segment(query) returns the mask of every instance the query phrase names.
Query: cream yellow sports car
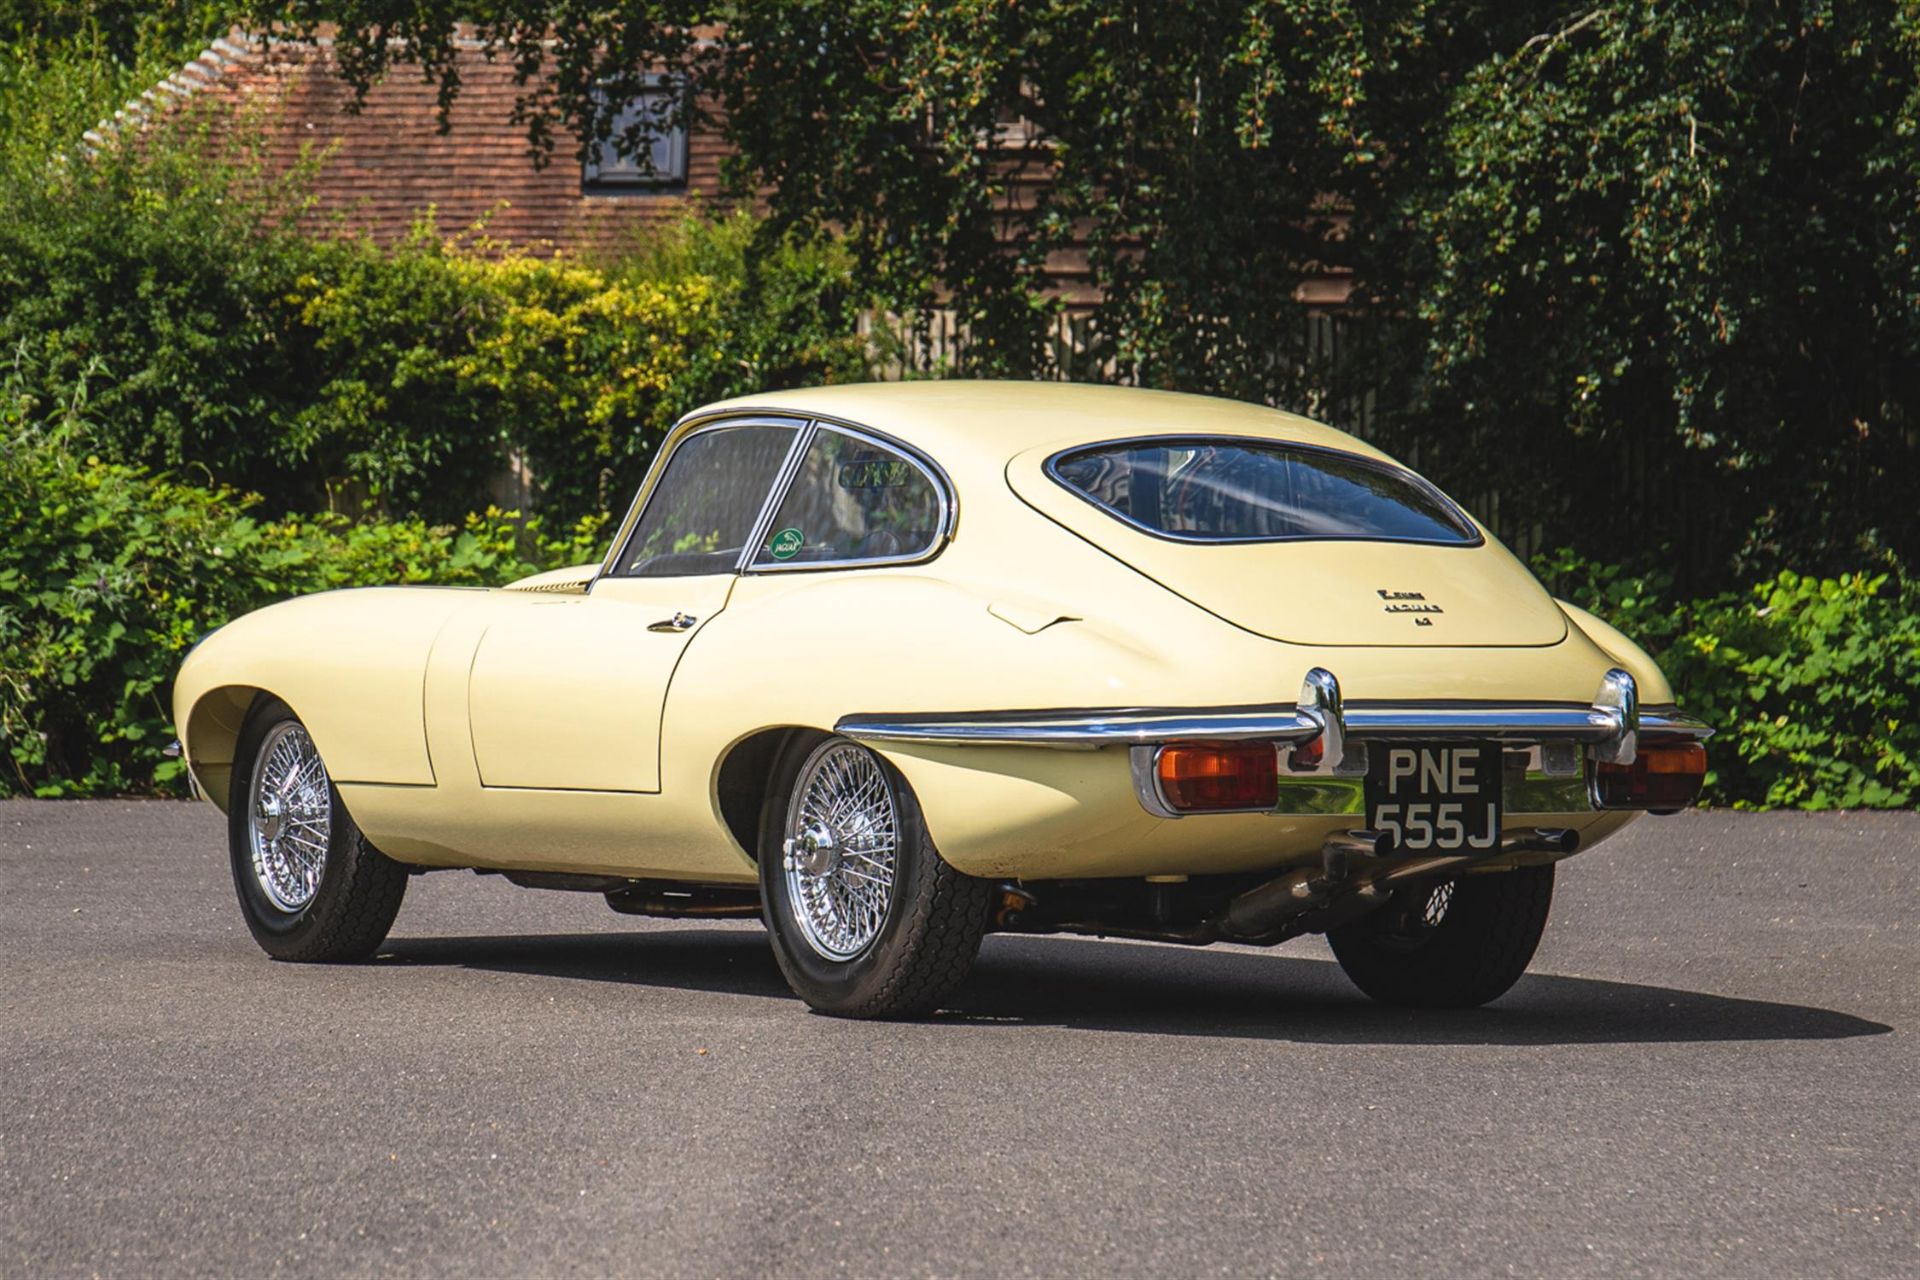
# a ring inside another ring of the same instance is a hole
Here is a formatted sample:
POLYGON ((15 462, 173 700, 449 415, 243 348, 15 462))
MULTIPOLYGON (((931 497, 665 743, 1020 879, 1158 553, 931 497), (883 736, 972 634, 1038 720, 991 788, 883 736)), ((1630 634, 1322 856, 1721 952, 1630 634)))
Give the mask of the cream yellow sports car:
POLYGON ((617 912, 763 919, 791 987, 816 1010, 855 1017, 922 1015, 955 992, 990 930, 1267 945, 1321 931, 1355 984, 1377 1000, 1427 1007, 1478 1005, 1507 991, 1528 965, 1547 919, 1555 866, 1645 813, 1686 807, 1702 785, 1708 727, 1678 711, 1664 676, 1631 639, 1549 594, 1480 524, 1427 481, 1356 437, 1267 407, 1155 391, 1049 384, 923 382, 804 390, 728 401, 696 412, 669 433, 603 563, 543 574, 499 589, 385 588, 334 592, 277 604, 226 625, 191 651, 175 684, 175 722, 196 786, 228 815, 231 866, 247 924, 266 952, 282 960, 339 961, 370 956, 388 933, 411 874, 465 867, 530 887, 600 893, 617 912))

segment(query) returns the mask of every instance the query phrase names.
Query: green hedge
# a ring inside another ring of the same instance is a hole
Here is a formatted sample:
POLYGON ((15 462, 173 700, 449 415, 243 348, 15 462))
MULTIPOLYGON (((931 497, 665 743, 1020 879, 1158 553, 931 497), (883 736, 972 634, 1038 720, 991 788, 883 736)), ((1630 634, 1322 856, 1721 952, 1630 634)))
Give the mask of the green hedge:
POLYGON ((510 451, 531 461, 544 509, 567 520, 626 501, 666 426, 698 404, 755 390, 866 378, 876 354, 858 324, 869 303, 847 254, 830 239, 781 236, 743 212, 685 220, 610 246, 590 259, 539 256, 487 240, 484 227, 440 229, 425 220, 403 244, 384 248, 351 236, 300 233, 313 164, 275 174, 246 145, 259 134, 245 119, 222 135, 189 112, 161 130, 87 154, 79 134, 111 111, 138 75, 109 75, 89 52, 52 48, 0 62, 0 352, 18 381, 42 401, 67 403, 84 390, 92 448, 111 461, 186 473, 261 496, 266 513, 343 508, 451 520, 480 505, 510 451))
POLYGON ((1740 807, 1843 808, 1908 808, 1920 803, 1920 585, 1889 568, 1822 579, 1786 571, 1746 589, 1694 600, 1674 600, 1664 573, 1633 573, 1584 561, 1564 551, 1536 562, 1535 569, 1562 596, 1605 618, 1647 648, 1672 681, 1681 704, 1719 729, 1709 745, 1708 801, 1740 807))
POLYGON ((68 796, 180 790, 179 765, 160 755, 171 736, 170 682, 186 652, 201 636, 239 614, 278 599, 334 587, 404 582, 491 585, 546 568, 598 559, 605 520, 590 517, 556 534, 492 509, 455 528, 412 519, 358 523, 334 514, 272 521, 255 518, 258 500, 226 489, 200 487, 80 452, 83 438, 70 424, 45 431, 20 424, 23 401, 15 398, 10 427, 0 445, 0 591, 0 795, 68 796))
MULTIPOLYGON (((0 549, 0 793, 52 796, 179 791, 178 766, 159 753, 171 736, 169 683, 188 647, 213 627, 272 600, 335 587, 403 582, 490 585, 545 568, 594 560, 604 551, 605 517, 589 517, 556 533, 493 509, 448 527, 415 519, 355 522, 337 515, 260 520, 256 498, 200 486, 85 454, 83 422, 70 404, 47 416, 15 387, 0 404, 0 524, 10 531, 0 549)), ((1535 566, 1558 593, 1607 618, 1645 644, 1673 679, 1683 704, 1721 730, 1710 746, 1709 802, 1747 807, 1911 807, 1920 790, 1920 592, 1886 572, 1818 580, 1786 573, 1743 592, 1675 603, 1660 578, 1592 564, 1562 553, 1535 566)))
MULTIPOLYGON (((18 46, 0 68, 0 528, 0 794, 64 795, 178 789, 177 769, 158 754, 170 735, 167 685, 187 646, 215 625, 276 598, 344 585, 410 581, 487 583, 598 556, 603 511, 626 501, 666 424, 696 404, 738 392, 866 376, 876 356, 856 324, 869 302, 844 251, 829 240, 780 237, 745 215, 700 219, 586 261, 529 257, 469 236, 449 240, 427 223, 398 248, 294 233, 303 180, 265 182, 255 161, 189 126, 88 157, 75 140, 158 70, 114 68, 88 49, 18 46), (485 482, 512 448, 546 479, 544 526, 482 507, 485 482), (286 514, 340 506, 385 512, 385 521, 286 514)), ((1710 800, 1745 806, 1906 807, 1920 800, 1920 589, 1893 564, 1824 580, 1783 573, 1738 592, 1678 600, 1669 577, 1592 564, 1562 552, 1536 566, 1560 593, 1620 625, 1663 663, 1686 705, 1716 723, 1710 800)))

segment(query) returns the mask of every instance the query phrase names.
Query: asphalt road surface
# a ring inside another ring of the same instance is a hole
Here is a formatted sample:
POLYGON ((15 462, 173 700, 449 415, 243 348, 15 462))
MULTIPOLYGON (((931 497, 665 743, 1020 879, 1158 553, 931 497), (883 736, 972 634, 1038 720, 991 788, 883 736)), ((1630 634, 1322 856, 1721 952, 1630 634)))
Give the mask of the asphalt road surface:
POLYGON ((232 898, 217 813, 186 803, 0 803, 0 1275, 739 1274, 1920 1274, 1920 815, 1698 815, 1650 821, 1562 868, 1553 920, 1531 976, 1488 1010, 1423 1016, 1371 1007, 1349 987, 1318 938, 1266 952, 1058 939, 988 938, 976 976, 947 1013, 918 1025, 857 1024, 812 1015, 785 991, 758 927, 635 921, 584 895, 526 890, 460 872, 415 879, 389 945, 368 966, 313 968, 270 963, 249 939, 232 898))

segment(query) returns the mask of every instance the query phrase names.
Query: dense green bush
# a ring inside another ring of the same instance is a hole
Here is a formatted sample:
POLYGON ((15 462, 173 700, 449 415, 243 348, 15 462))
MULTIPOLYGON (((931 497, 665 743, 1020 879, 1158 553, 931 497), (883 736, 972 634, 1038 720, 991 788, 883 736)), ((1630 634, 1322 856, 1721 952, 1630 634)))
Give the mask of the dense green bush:
POLYGON ((336 464, 394 507, 446 518, 468 508, 509 449, 521 453, 542 485, 542 506, 569 516, 621 506, 634 491, 661 435, 680 416, 706 402, 755 390, 864 378, 870 371, 869 344, 857 331, 863 303, 848 259, 829 242, 789 239, 758 245, 754 219, 740 212, 722 219, 692 217, 588 261, 529 256, 489 242, 442 238, 429 223, 391 251, 344 239, 308 246, 305 269, 288 295, 312 346, 316 373, 295 420, 295 439, 357 442, 336 464))
POLYGON ((459 529, 410 520, 356 523, 336 514, 265 522, 251 514, 258 500, 224 489, 200 487, 86 454, 80 403, 62 405, 50 426, 32 421, 39 406, 14 386, 0 390, 0 523, 9 533, 0 543, 0 793, 51 796, 179 789, 178 766, 159 753, 171 736, 170 686, 184 653, 198 638, 240 613, 288 596, 335 587, 404 582, 490 585, 545 568, 599 558, 603 520, 591 517, 552 537, 539 524, 493 510, 468 518, 459 529))
MULTIPOLYGON (((158 754, 168 735, 168 681, 190 643, 235 614, 298 592, 375 582, 489 582, 596 557, 604 510, 624 504, 667 424, 701 402, 755 389, 864 377, 877 357, 857 322, 871 301, 844 245, 826 236, 779 235, 745 214, 699 219, 580 260, 531 257, 471 231, 449 238, 426 222, 400 247, 300 234, 302 174, 269 182, 251 155, 190 117, 133 145, 83 148, 80 134, 158 74, 78 45, 14 45, 0 62, 0 522, 0 793, 81 794, 177 787, 177 770, 158 754), (543 480, 545 521, 582 520, 559 535, 482 506, 487 479, 516 451, 543 480), (289 511, 382 511, 385 522, 289 511)), ((1558 590, 1639 638, 1670 673, 1685 703, 1717 724, 1709 798, 1737 805, 1908 806, 1920 797, 1920 587, 1894 565, 1825 579, 1780 572, 1746 591, 1684 599, 1667 570, 1630 571, 1559 554, 1537 566, 1558 590)), ((1533 417, 1464 404, 1462 420, 1548 424, 1496 451, 1471 431, 1423 438, 1478 475, 1495 451, 1518 468, 1584 467, 1553 451, 1566 396, 1517 378, 1491 340, 1473 358, 1516 397, 1538 399, 1533 417)), ((1218 390, 1234 375, 1192 313, 1144 275, 1114 296, 1191 342, 1192 369, 1158 381, 1218 390)), ((1860 527, 1797 541, 1774 536, 1760 565, 1807 546, 1812 563, 1872 564, 1886 515, 1815 501, 1794 518, 1860 527)), ((1847 430, 1878 449, 1911 449, 1904 373, 1872 414, 1846 409, 1847 430)), ((1744 329, 1767 339, 1739 359, 1765 364, 1807 328, 1756 293, 1744 329)), ((1578 345, 1617 310, 1632 341, 1670 343, 1671 333, 1638 329, 1643 306, 1606 292, 1582 304, 1603 309, 1553 339, 1578 345)), ((1604 41, 1579 53, 1589 91, 1645 33, 1610 20, 1604 41)), ((1614 361, 1608 414, 1671 396, 1666 375, 1629 387, 1642 363, 1614 361)), ((1446 226, 1478 228, 1516 178, 1468 184, 1446 226)), ((1489 103, 1560 92, 1553 76, 1506 82, 1498 62, 1472 82, 1489 103)), ((1123 237, 1218 265, 1237 256, 1129 222, 1123 237)), ((1472 305, 1530 344, 1551 306, 1472 305)), ((1813 451, 1814 436, 1787 433, 1760 452, 1790 470, 1813 451)), ((959 299, 973 318, 1039 304, 1010 286, 1002 297, 959 299)), ((1756 422, 1767 431, 1827 383, 1809 376, 1756 422)), ((1506 147, 1505 134, 1480 138, 1462 117, 1446 136, 1463 155, 1506 147)), ((1687 422, 1721 421, 1744 400, 1710 405, 1685 383, 1687 422)), ((1528 280, 1550 259, 1480 236, 1528 280)), ((1542 232, 1529 205, 1522 232, 1585 237, 1597 214, 1542 232)), ((1274 394, 1263 335, 1247 393, 1274 394)), ((963 114, 943 134, 974 157, 978 131, 963 114)), ((1554 270, 1579 278, 1591 253, 1583 241, 1554 270)), ((1650 277, 1661 291, 1668 261, 1708 260, 1664 248, 1650 277)), ((1739 336, 1728 322, 1692 347, 1717 351, 1739 336)), ((866 225, 882 249, 901 250, 884 218, 866 225)), ((1447 276, 1470 301, 1483 270, 1447 276)), ((895 139, 909 168, 928 159, 907 136, 895 139)), ((1720 313, 1706 289, 1684 320, 1720 313)), ((1823 340, 1871 347, 1839 324, 1823 340)), ((961 235, 962 244, 992 256, 998 241, 961 235)), ((1825 271, 1818 254, 1783 286, 1825 271)), ((999 107, 982 96, 968 110, 996 121, 999 107)), ((1618 120, 1589 103, 1570 117, 1618 120)), ((1060 208, 1035 210, 1063 235, 1060 208)), ((1307 174, 1295 196, 1329 190, 1307 174)), ((1912 283, 1876 268, 1887 289, 1912 283)), ((984 230, 985 206, 961 222, 984 230)), ((1442 256, 1471 241, 1450 233, 1442 256)))
POLYGON ((1743 807, 1904 808, 1920 803, 1920 586, 1887 572, 1848 574, 1822 580, 1785 571, 1746 590, 1690 601, 1674 600, 1664 574, 1632 574, 1586 562, 1562 552, 1535 565, 1558 593, 1614 623, 1645 646, 1674 683, 1680 702, 1719 730, 1710 745, 1709 800, 1743 807))
POLYGON ((258 131, 183 112, 162 129, 88 153, 79 138, 129 91, 130 75, 109 73, 83 51, 55 51, 0 66, 0 347, 41 400, 66 401, 87 381, 91 448, 112 461, 169 470, 260 494, 266 513, 341 508, 454 519, 480 504, 511 451, 531 461, 545 507, 565 519, 625 503, 666 426, 698 403, 748 391, 867 376, 871 359, 857 322, 867 304, 847 255, 829 239, 762 235, 750 214, 690 218, 585 261, 536 256, 485 239, 483 227, 445 235, 428 220, 404 243, 386 249, 353 237, 301 233, 310 168, 272 175, 245 144, 258 131))

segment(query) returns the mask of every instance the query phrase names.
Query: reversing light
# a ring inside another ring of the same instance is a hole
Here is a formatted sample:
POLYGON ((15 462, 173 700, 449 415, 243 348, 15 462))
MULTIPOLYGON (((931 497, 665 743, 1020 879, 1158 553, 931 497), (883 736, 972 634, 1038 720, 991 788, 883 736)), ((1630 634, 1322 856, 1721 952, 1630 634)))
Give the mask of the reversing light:
POLYGON ((1277 754, 1272 742, 1193 742, 1168 744, 1160 750, 1155 765, 1161 794, 1168 808, 1180 812, 1273 809, 1278 801, 1277 754))
POLYGON ((1317 769, 1323 762, 1325 755, 1325 735, 1321 734, 1307 741, 1296 744, 1291 748, 1289 759, 1290 768, 1297 772, 1307 772, 1317 769))
POLYGON ((1688 807, 1698 798, 1706 771, 1706 755, 1703 743, 1692 740, 1650 740, 1642 738, 1632 764, 1594 763, 1592 777, 1593 798, 1596 808, 1670 811, 1688 807))

